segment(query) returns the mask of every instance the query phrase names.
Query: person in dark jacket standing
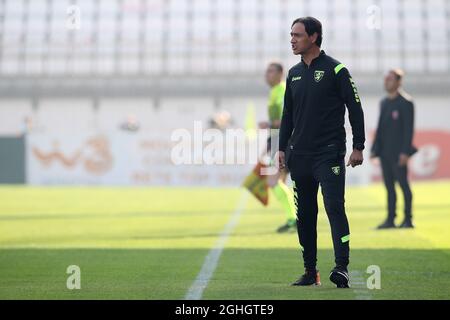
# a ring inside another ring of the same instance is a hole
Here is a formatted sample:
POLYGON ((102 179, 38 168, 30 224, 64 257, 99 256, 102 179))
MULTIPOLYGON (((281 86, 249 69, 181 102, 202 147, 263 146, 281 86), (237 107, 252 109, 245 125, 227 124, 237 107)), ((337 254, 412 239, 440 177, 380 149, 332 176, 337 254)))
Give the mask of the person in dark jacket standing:
POLYGON ((398 69, 394 69, 389 71, 385 78, 385 89, 388 95, 381 102, 381 107, 377 130, 371 152, 371 158, 375 158, 379 157, 383 174, 384 183, 387 190, 388 200, 388 217, 377 229, 381 229, 396 228, 394 222, 396 215, 396 196, 395 183, 398 182, 402 190, 404 197, 404 212, 405 216, 403 222, 398 226, 401 228, 413 228, 412 217, 412 192, 408 180, 408 162, 410 158, 417 150, 412 144, 414 129, 414 105, 410 96, 401 89, 404 74, 402 70, 398 69))
POLYGON ((345 177, 346 132, 344 126, 346 109, 348 109, 353 136, 353 150, 347 165, 354 167, 362 165, 365 139, 364 118, 361 102, 356 86, 347 68, 341 63, 321 51, 322 35, 322 24, 312 16, 295 20, 291 27, 291 42, 293 53, 302 56, 302 61, 290 69, 287 81, 283 113, 280 130, 278 159, 281 170, 286 166, 290 169, 294 187, 294 195, 297 205, 297 226, 299 241, 302 248, 305 272, 293 285, 297 286, 320 285, 320 276, 316 268, 317 258, 317 216, 318 212, 317 195, 320 184, 325 207, 331 228, 336 267, 331 271, 329 278, 339 288, 349 288, 349 277, 348 273, 350 232, 344 205, 345 177))

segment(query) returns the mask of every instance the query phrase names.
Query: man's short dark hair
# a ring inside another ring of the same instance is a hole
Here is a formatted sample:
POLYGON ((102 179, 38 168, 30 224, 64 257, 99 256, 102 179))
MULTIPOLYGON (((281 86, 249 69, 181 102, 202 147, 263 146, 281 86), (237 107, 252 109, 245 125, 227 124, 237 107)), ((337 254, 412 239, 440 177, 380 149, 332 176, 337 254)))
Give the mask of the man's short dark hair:
POLYGON ((269 63, 269 67, 272 67, 273 66, 279 73, 283 73, 284 69, 282 64, 279 62, 274 61, 274 62, 269 63))
POLYGON ((402 81, 403 77, 404 77, 405 73, 402 69, 398 68, 394 68, 396 69, 391 69, 390 72, 392 72, 396 77, 397 81, 402 81))
POLYGON ((323 37, 322 26, 321 22, 317 19, 313 17, 303 17, 297 19, 293 22, 291 27, 292 27, 297 23, 302 23, 305 27, 305 29, 308 35, 311 36, 315 33, 317 33, 317 39, 315 43, 320 48, 322 43, 323 37))

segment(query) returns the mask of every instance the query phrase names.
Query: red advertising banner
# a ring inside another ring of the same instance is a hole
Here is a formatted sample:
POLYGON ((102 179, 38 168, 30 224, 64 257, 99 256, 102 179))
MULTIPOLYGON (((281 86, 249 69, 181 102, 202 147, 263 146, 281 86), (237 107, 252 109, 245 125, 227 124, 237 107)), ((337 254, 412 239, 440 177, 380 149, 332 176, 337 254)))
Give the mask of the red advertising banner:
MULTIPOLYGON (((450 131, 438 130, 416 130, 414 138, 414 145, 420 150, 411 158, 409 166, 410 176, 414 180, 428 180, 450 178, 450 131)), ((373 180, 378 182, 381 178, 381 172, 378 164, 373 172, 373 180)))

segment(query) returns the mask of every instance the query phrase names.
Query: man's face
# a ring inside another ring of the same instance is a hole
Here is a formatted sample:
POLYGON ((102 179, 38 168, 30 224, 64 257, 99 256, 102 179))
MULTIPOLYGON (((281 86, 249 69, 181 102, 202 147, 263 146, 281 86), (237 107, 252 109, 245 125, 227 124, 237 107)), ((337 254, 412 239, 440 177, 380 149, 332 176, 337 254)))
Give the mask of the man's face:
POLYGON ((306 52, 313 46, 313 41, 317 40, 317 34, 313 34, 312 36, 309 36, 306 31, 303 23, 297 23, 292 26, 291 32, 291 42, 292 50, 294 55, 302 55, 306 52))
POLYGON ((400 86, 400 82, 394 72, 389 72, 385 77, 384 86, 385 84, 385 90, 388 92, 395 92, 400 86))
POLYGON ((273 86, 277 84, 281 81, 282 75, 282 73, 273 65, 269 65, 266 71, 266 72, 265 76, 266 82, 269 86, 273 86))

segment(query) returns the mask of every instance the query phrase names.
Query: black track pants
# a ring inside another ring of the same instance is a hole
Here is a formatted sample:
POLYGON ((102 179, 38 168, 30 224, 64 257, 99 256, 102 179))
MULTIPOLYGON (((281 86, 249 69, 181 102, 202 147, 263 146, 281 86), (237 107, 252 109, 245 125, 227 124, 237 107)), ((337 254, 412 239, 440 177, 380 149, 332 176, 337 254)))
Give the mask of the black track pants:
POLYGON ((383 176, 385 186, 387 190, 388 200, 388 220, 394 221, 396 214, 396 203, 397 199, 396 195, 395 184, 396 180, 398 182, 402 190, 404 197, 404 202, 405 206, 404 209, 405 219, 412 219, 412 194, 410 186, 408 180, 408 166, 399 166, 397 158, 393 159, 382 157, 380 157, 383 176))
POLYGON ((319 155, 301 155, 291 154, 288 160, 288 166, 291 172, 291 176, 294 183, 294 190, 297 207, 297 226, 299 241, 302 248, 305 269, 315 269, 317 260, 317 219, 318 211, 317 196, 319 184, 321 186, 326 212, 330 223, 334 249, 336 265, 346 267, 349 263, 349 227, 344 205, 345 183, 345 169, 344 156, 336 152, 330 152, 319 155))

